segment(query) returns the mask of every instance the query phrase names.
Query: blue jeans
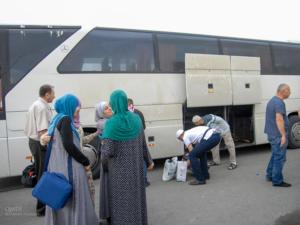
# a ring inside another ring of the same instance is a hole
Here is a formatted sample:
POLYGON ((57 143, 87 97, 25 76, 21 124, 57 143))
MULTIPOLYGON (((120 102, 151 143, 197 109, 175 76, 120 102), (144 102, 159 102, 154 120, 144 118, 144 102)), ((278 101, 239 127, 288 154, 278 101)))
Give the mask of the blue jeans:
POLYGON ((196 145, 194 149, 190 152, 189 156, 191 163, 194 176, 198 181, 203 181, 208 177, 207 156, 207 152, 211 150, 214 147, 220 142, 221 138, 220 134, 216 133, 215 133, 207 140, 202 139, 202 141, 196 145))
POLYGON ((271 138, 273 137, 268 137, 268 140, 271 145, 272 154, 266 171, 266 175, 267 179, 272 180, 272 183, 276 185, 277 184, 279 184, 283 182, 283 177, 282 172, 284 164, 286 160, 287 143, 282 147, 280 147, 281 142, 281 138, 279 137, 271 138))

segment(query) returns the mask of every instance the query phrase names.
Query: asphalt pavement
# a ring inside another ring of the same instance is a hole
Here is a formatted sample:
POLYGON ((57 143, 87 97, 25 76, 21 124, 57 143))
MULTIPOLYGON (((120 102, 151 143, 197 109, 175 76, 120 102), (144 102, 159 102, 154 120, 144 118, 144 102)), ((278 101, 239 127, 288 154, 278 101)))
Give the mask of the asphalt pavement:
MULTIPOLYGON (((270 156, 270 151, 268 145, 254 147, 238 149, 237 154, 238 168, 231 171, 227 169, 228 159, 228 155, 226 151, 222 153, 222 164, 211 168, 210 173, 211 178, 206 185, 195 186, 191 186, 186 182, 178 182, 174 180, 167 182, 161 180, 163 169, 163 161, 161 160, 156 162, 156 169, 148 174, 151 184, 147 189, 148 221, 150 225, 258 225, 300 225, 300 149, 289 150, 287 156, 287 161, 284 171, 285 180, 293 185, 289 188, 273 187, 270 182, 265 181, 265 168, 270 156)), ((0 225, 33 225, 44 224, 44 218, 35 217, 35 201, 32 197, 30 187, 10 191, 0 192, 0 225)), ((95 180, 96 188, 96 210, 98 214, 99 200, 99 180, 95 180)), ((188 180, 192 179, 190 174, 188 180)))

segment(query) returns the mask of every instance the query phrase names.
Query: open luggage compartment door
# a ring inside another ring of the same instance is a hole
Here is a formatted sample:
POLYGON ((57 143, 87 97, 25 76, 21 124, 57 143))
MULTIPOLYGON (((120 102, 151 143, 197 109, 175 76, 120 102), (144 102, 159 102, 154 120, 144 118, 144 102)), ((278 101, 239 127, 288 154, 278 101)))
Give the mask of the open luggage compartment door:
POLYGON ((186 89, 187 103, 187 107, 198 107, 228 105, 232 105, 232 82, 231 75, 230 56, 220 55, 196 54, 189 54, 189 53, 185 55, 186 89))
POLYGON ((232 78, 233 98, 233 105, 246 105, 260 103, 261 101, 261 93, 260 70, 260 59, 257 57, 232 56, 231 56, 231 74, 232 78))

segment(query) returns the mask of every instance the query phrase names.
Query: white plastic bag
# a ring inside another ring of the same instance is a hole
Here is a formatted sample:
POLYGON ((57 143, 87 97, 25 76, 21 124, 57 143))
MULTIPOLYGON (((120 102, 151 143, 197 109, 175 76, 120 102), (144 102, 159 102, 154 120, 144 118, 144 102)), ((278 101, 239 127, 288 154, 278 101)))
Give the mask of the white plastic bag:
POLYGON ((177 166, 176 180, 179 181, 184 182, 186 181, 187 169, 187 161, 178 161, 177 166))
POLYGON ((173 157, 172 159, 168 159, 165 161, 163 173, 162 180, 164 181, 168 181, 173 179, 174 177, 175 179, 177 167, 177 159, 178 161, 177 157, 173 157))

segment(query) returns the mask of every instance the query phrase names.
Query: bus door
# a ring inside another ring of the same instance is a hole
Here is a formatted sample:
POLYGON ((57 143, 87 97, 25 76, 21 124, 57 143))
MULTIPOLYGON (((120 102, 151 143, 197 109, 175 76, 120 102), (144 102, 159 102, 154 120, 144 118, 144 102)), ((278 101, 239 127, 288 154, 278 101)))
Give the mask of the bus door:
POLYGON ((7 56, 7 36, 7 32, 3 29, 0 28, 0 162, 1 168, 0 173, 0 177, 4 177, 9 176, 9 169, 8 148, 8 140, 6 119, 5 108, 5 103, 4 99, 5 95, 5 78, 7 74, 8 63, 7 56))

